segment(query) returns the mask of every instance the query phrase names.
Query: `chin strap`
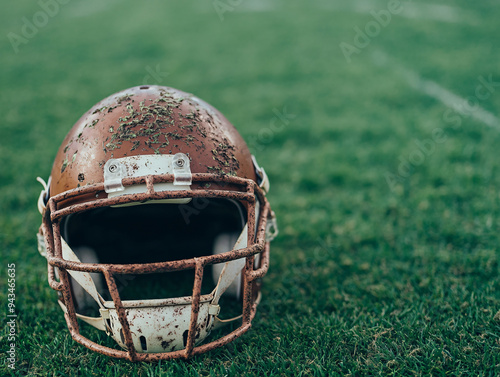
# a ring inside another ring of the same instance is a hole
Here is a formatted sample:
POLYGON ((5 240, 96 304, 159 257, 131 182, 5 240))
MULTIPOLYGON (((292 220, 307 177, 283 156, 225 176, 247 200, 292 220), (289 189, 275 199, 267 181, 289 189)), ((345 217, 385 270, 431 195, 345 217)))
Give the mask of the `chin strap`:
MULTIPOLYGON (((240 275, 241 271, 244 267, 246 262, 246 258, 242 258, 232 261, 226 262, 221 273, 216 287, 214 291, 214 298, 212 302, 213 305, 218 305, 219 300, 222 295, 231 285, 236 278, 240 275)), ((248 231, 248 227, 246 224, 234 246, 233 250, 236 250, 245 248, 247 244, 248 231)))
MULTIPOLYGON (((214 313, 209 313, 215 315, 213 329, 219 328, 242 317, 242 315, 226 320, 221 320, 218 316, 221 307, 218 304, 219 300, 222 295, 233 283, 236 279, 240 278, 241 271, 245 266, 246 260, 244 257, 233 261, 226 262, 219 276, 219 279, 216 287, 214 291, 214 297, 212 301, 212 308, 216 308, 214 313)), ((248 232, 247 223, 235 244, 233 250, 245 248, 247 244, 248 232)))
MULTIPOLYGON (((71 277, 94 299, 101 309, 104 309, 104 300, 98 292, 90 273, 71 270, 67 270, 71 277)), ((106 331, 106 327, 102 317, 89 317, 76 313, 77 318, 82 320, 96 328, 103 331, 106 331)), ((61 236, 62 253, 63 259, 75 262, 80 262, 79 259, 62 237, 61 236)), ((37 235, 38 243, 38 250, 42 256, 46 257, 46 250, 43 236, 38 233, 37 235)), ((59 300, 58 302, 64 312, 67 313, 67 307, 59 300)))
MULTIPOLYGON (((92 278, 90 273, 86 272, 77 271, 71 270, 67 270, 71 276, 92 298, 96 301, 100 308, 104 308, 104 300, 98 292, 95 284, 92 278)), ((61 236, 62 251, 63 259, 69 261, 81 263, 80 259, 77 256, 61 236)))
MULTIPOLYGON (((91 273, 72 270, 67 270, 70 275, 97 303, 101 308, 105 308, 103 307, 104 300, 98 292, 95 284, 91 276, 91 273)), ((69 261, 81 263, 80 259, 76 255, 63 238, 61 236, 61 242, 63 259, 69 261)), ((38 245, 38 249, 41 255, 46 258, 46 249, 43 236, 39 233, 37 235, 38 245)))
MULTIPOLYGON (((77 317, 78 318, 89 324, 99 330, 107 332, 107 330, 103 317, 90 317, 75 313, 77 317)), ((58 301, 58 302, 61 308, 65 314, 67 313, 67 309, 65 305, 59 300, 58 301)))

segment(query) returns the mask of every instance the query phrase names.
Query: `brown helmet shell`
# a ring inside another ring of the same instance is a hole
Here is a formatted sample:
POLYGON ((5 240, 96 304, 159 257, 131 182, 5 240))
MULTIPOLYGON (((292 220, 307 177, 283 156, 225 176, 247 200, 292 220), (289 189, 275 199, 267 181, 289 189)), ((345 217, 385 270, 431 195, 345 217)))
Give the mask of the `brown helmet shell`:
POLYGON ((86 185, 104 182, 104 165, 108 159, 142 155, 183 153, 191 158, 191 173, 213 173, 223 175, 231 175, 258 181, 248 147, 234 126, 215 108, 191 94, 168 87, 156 86, 142 86, 130 88, 112 95, 96 104, 79 119, 66 136, 56 156, 51 174, 50 197, 86 185))

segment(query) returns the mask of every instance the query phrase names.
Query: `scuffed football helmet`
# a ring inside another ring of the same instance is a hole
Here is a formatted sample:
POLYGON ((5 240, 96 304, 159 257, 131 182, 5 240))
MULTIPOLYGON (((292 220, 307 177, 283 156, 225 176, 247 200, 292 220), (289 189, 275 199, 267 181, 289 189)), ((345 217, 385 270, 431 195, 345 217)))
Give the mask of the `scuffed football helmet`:
POLYGON ((88 348, 106 355, 136 361, 151 361, 193 356, 226 344, 246 332, 250 327, 260 300, 260 280, 267 273, 269 262, 269 242, 278 234, 275 217, 266 198, 269 182, 264 169, 259 166, 239 133, 219 111, 193 95, 166 86, 140 86, 114 94, 98 103, 82 116, 68 133, 56 156, 50 177, 40 195, 38 205, 43 218, 38 235, 39 252, 47 259, 49 284, 55 290, 72 338, 88 348), (105 332, 120 346, 102 336, 98 330, 105 332))

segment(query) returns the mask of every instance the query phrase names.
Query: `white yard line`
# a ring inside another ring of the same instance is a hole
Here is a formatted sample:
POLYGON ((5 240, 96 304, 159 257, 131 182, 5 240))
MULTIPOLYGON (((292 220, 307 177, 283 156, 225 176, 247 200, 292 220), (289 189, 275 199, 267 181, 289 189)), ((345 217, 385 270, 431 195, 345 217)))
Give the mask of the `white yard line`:
MULTIPOLYGON (((202 13, 212 13, 216 14, 221 13, 224 17, 229 14, 234 12, 245 13, 249 13, 270 12, 275 11, 287 4, 280 0, 267 1, 265 0, 207 0, 199 3, 196 8, 196 11, 202 13)), ((225 18, 221 18, 222 21, 225 18)))
POLYGON ((477 19, 469 12, 465 11, 460 8, 441 4, 411 3, 403 4, 404 10, 400 15, 407 18, 416 19, 426 19, 451 23, 456 23, 477 24, 477 19))
POLYGON ((107 0, 100 2, 90 2, 86 1, 77 3, 76 2, 74 7, 68 11, 68 17, 73 18, 78 18, 90 16, 100 12, 106 11, 111 8, 123 2, 119 0, 107 0))
MULTIPOLYGON (((394 16, 399 16, 411 19, 425 19, 450 23, 461 23, 474 25, 479 23, 478 17, 473 13, 460 8, 442 4, 423 3, 401 0, 402 11, 394 16)), ((368 14, 372 11, 378 12, 382 10, 388 10, 389 0, 379 0, 375 1, 357 0, 343 1, 319 0, 313 3, 321 9, 334 11, 349 10, 357 13, 368 14)))
POLYGON ((241 5, 236 7, 236 11, 243 12, 267 12, 276 10, 282 3, 277 1, 255 0, 242 0, 241 5))
POLYGON ((372 56, 374 61, 377 65, 391 67, 403 77, 412 88, 426 95, 439 101, 445 105, 453 109, 458 113, 464 116, 469 116, 486 125, 495 128, 500 128, 500 120, 493 114, 477 105, 472 111, 465 111, 465 105, 468 100, 452 92, 433 81, 421 77, 418 73, 407 68, 400 64, 393 61, 384 53, 380 51, 375 51, 372 56))

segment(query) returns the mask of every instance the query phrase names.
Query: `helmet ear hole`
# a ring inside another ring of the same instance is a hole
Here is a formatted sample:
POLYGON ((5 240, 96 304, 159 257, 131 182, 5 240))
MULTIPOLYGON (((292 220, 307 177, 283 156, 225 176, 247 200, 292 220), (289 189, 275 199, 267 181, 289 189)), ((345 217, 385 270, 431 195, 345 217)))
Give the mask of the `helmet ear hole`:
MULTIPOLYGON (((215 237, 213 249, 213 255, 219 254, 233 250, 234 247, 239 236, 239 233, 231 232, 233 233, 222 233, 215 237)), ((225 292, 226 296, 239 300, 241 296, 241 284, 242 286, 241 272, 233 282, 228 288, 225 292)), ((220 275, 224 267, 225 263, 220 263, 212 266, 212 275, 214 284, 217 284, 220 275)))

